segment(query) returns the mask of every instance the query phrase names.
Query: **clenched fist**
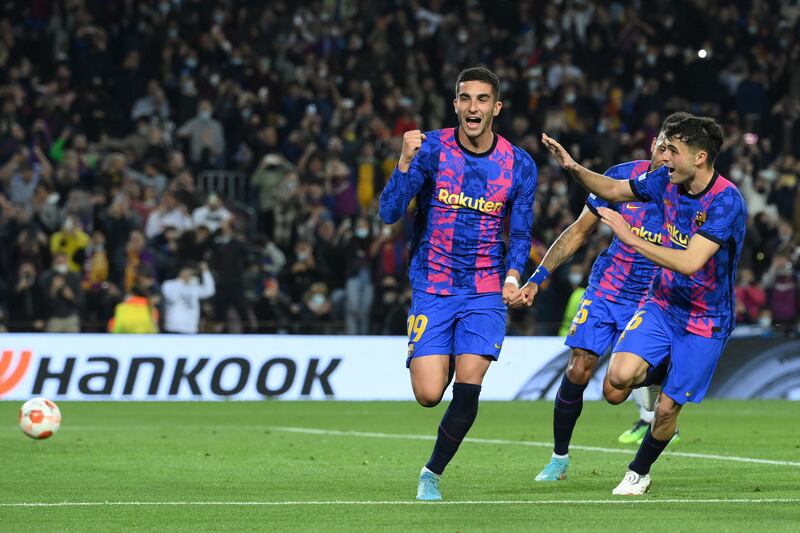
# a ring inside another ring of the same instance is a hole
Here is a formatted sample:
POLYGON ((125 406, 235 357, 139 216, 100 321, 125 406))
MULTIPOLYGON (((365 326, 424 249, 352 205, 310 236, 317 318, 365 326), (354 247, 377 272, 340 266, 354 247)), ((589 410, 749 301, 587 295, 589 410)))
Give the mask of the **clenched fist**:
POLYGON ((416 155, 426 137, 420 130, 412 130, 404 133, 401 154, 398 164, 398 169, 402 172, 406 172, 408 169, 411 162, 416 155))

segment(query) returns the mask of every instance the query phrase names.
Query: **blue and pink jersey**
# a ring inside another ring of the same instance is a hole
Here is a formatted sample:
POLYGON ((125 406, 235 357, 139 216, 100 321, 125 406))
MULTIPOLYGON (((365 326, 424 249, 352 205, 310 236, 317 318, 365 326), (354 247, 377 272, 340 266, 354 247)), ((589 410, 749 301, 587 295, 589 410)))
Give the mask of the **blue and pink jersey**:
POLYGON ((533 220, 533 203, 537 179, 537 169, 532 157, 495 133, 493 146, 485 153, 475 154, 459 144, 457 128, 425 132, 426 138, 406 173, 395 170, 380 196, 380 216, 385 223, 395 223, 405 212, 412 198, 417 197, 416 213, 410 252, 409 278, 413 289, 439 295, 472 294, 499 292, 507 271, 511 269, 523 272, 529 255, 533 220), (509 221, 509 243, 507 251, 503 238, 506 217, 509 221))
MULTIPOLYGON (((652 280, 659 267, 643 256, 614 237, 609 247, 600 254, 593 265, 586 294, 616 302, 629 302, 634 305, 638 305, 645 299, 652 280)), ((661 244, 665 236, 663 229, 663 214, 659 205, 653 203, 627 202, 612 204, 592 194, 587 199, 586 205, 597 216, 599 207, 608 207, 620 213, 631 227, 631 231, 640 237, 656 244, 661 244)), ((617 165, 606 171, 604 175, 619 180, 630 180, 647 173, 651 161, 638 160, 617 165)))
POLYGON ((652 284, 649 299, 663 309, 669 320, 687 331, 704 337, 723 338, 728 336, 735 327, 735 277, 746 230, 747 210, 744 200, 737 188, 728 180, 716 173, 707 187, 696 195, 688 193, 682 185, 671 184, 667 173, 657 171, 629 181, 636 198, 654 203, 662 208, 667 231, 666 246, 677 249, 685 249, 693 235, 698 234, 718 244, 720 248, 701 269, 690 277, 667 269, 660 269, 652 284))

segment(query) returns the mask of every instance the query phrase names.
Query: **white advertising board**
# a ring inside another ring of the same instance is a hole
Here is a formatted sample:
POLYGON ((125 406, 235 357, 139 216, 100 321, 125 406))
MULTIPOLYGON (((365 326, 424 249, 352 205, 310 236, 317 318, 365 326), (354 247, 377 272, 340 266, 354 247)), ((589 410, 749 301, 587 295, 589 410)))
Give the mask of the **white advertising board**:
MULTIPOLYGON (((59 400, 257 400, 264 399, 413 400, 406 364, 406 337, 291 336, 285 335, 200 335, 6 334, 0 344, 0 399, 23 400, 39 395, 59 400)), ((550 397, 560 381, 566 359, 563 339, 548 337, 508 337, 505 342, 499 361, 491 365, 480 396, 486 400, 550 397)), ((600 387, 592 386, 587 392, 587 399, 599 398, 600 387)))

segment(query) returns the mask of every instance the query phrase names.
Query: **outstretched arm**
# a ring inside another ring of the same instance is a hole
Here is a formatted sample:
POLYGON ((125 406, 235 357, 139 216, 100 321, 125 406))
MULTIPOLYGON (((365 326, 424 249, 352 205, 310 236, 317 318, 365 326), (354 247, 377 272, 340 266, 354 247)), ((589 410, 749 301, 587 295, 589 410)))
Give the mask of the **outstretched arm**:
POLYGON ((592 171, 578 164, 558 142, 543 133, 542 142, 559 164, 563 168, 578 180, 580 184, 590 192, 612 203, 637 200, 629 183, 623 180, 615 180, 592 171))
POLYGON ((535 273, 521 289, 522 299, 520 303, 528 306, 532 305, 543 278, 556 269, 565 261, 572 257, 578 249, 584 245, 590 235, 598 225, 600 219, 585 206, 578 219, 560 234, 547 251, 535 273))

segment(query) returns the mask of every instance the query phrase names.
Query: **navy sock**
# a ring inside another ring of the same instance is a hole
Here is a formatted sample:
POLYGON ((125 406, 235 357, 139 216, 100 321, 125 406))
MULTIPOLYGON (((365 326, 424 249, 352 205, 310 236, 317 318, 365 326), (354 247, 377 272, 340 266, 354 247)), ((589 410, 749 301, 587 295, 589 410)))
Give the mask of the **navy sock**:
POLYGON ((441 421, 435 446, 431 458, 425 466, 434 473, 441 475, 447 465, 453 457, 477 416, 479 396, 481 389, 480 385, 461 383, 456 382, 453 386, 453 398, 441 421))
POLYGON ((663 441, 654 438, 651 434, 651 430, 649 427, 646 433, 634 459, 629 465, 629 469, 643 476, 649 473, 651 466, 658 458, 669 442, 669 440, 663 441))
POLYGON ((665 361, 655 367, 651 366, 648 367, 645 379, 640 383, 634 386, 633 388, 638 388, 656 384, 662 384, 668 370, 669 362, 665 361))
POLYGON ((553 428, 554 440, 554 453, 561 455, 567 454, 572 434, 577 421, 581 413, 583 404, 583 393, 587 385, 579 385, 571 382, 565 373, 557 393, 554 406, 553 428))

